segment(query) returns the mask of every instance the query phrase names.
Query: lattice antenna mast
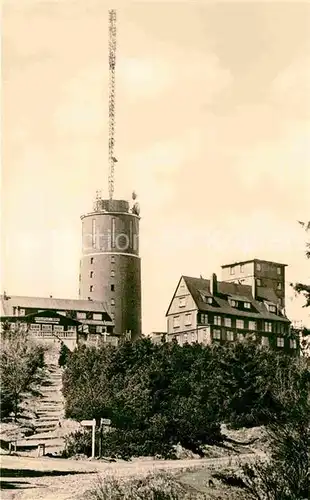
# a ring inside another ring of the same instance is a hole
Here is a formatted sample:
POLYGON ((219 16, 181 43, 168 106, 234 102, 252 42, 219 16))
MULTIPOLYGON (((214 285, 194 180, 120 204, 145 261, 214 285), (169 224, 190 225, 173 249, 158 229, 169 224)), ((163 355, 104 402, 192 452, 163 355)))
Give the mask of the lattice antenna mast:
POLYGON ((116 10, 109 10, 109 181, 109 198, 112 199, 114 191, 114 165, 117 160, 114 155, 115 137, 115 75, 116 53, 116 10))

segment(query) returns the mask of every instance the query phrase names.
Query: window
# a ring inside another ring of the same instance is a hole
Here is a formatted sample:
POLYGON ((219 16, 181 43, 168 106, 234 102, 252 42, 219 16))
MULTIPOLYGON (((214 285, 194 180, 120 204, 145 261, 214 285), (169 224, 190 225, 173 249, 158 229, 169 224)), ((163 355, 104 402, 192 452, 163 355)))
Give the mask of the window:
POLYGON ((224 318, 224 323, 225 327, 231 327, 232 325, 232 323, 231 318, 224 318))
POLYGON ((40 331, 41 329, 41 325, 39 324, 31 324, 30 326, 30 330, 33 331, 40 331))
POLYGON ((267 332, 272 332, 272 323, 270 322, 265 322, 265 323, 264 327, 265 326, 264 330, 267 332))
POLYGON ((187 333, 184 333, 183 336, 183 341, 185 344, 188 340, 188 336, 187 333))
POLYGON ((256 280, 257 286, 261 286, 261 279, 258 279, 256 280))
POLYGON ((244 327, 244 320, 240 319, 237 319, 236 322, 236 328, 241 329, 245 328, 244 327))
POLYGON ((42 324, 42 332, 47 332, 51 333, 52 331, 52 325, 48 325, 42 324))
POLYGON ((195 332, 192 332, 191 337, 191 339, 192 343, 196 342, 196 336, 195 332))
POLYGON ((244 273, 244 266, 242 263, 240 266, 240 273, 244 273))
POLYGON ((19 316, 25 316, 25 309, 19 309, 19 316))
POLYGON ((233 299, 229 299, 228 303, 229 301, 229 303, 232 307, 236 307, 238 306, 238 302, 237 301, 233 299))
POLYGON ((243 341, 244 337, 245 336, 241 333, 237 333, 237 340, 239 341, 243 341))
POLYGON ((93 278, 94 276, 94 272, 92 271, 90 271, 90 278, 93 278))
POLYGON ((180 326, 180 318, 179 316, 175 316, 174 318, 173 316, 173 328, 179 328, 180 326))
POLYGON ((94 320, 98 320, 101 321, 102 319, 102 314, 100 313, 93 313, 93 318, 94 320))
POLYGON ((115 257, 113 254, 111 257, 111 264, 114 264, 115 262, 115 257))
POLYGON ((13 315, 16 315, 17 313, 17 308, 15 305, 13 308, 13 315))
POLYGON ((249 330, 256 330, 256 322, 254 321, 249 321, 249 330))
POLYGON ((297 343, 295 339, 290 339, 290 348, 295 349, 297 348, 297 343))
POLYGON ((111 277, 115 277, 115 271, 113 270, 111 270, 111 277))
POLYGON ((284 338, 282 337, 277 337, 277 347, 282 347, 280 348, 284 347, 284 338))
POLYGON ((94 259, 92 256, 90 259, 90 264, 93 264, 94 263, 94 259))
POLYGON ((201 321, 199 321, 203 324, 208 324, 208 315, 203 313, 201 315, 201 321))
POLYGON ((234 267, 230 267, 230 274, 233 275, 235 274, 235 270, 234 267))
POLYGON ((276 306, 271 304, 270 303, 268 307, 269 311, 269 312, 274 313, 276 313, 276 306))
POLYGON ((185 314, 185 326, 188 326, 192 324, 192 320, 191 313, 187 313, 189 314, 185 314))
POLYGON ((74 326, 67 326, 67 332, 76 332, 76 327, 74 326))
POLYGON ((280 275, 281 275, 281 268, 279 267, 277 267, 277 274, 280 275))
POLYGON ((218 326, 221 326, 221 317, 219 316, 214 316, 214 324, 218 326))
POLYGON ((215 329, 213 331, 213 339, 219 339, 220 341, 221 337, 221 330, 215 329))
POLYGON ((113 297, 111 300, 111 306, 114 306, 115 304, 115 300, 113 297))
POLYGON ((234 339, 234 335, 233 331, 227 331, 226 333, 226 337, 228 341, 233 341, 234 339))
POLYGON ((261 263, 257 262, 256 265, 256 269, 257 271, 261 271, 261 263))
POLYGON ((266 346, 265 347, 269 346, 269 338, 265 336, 262 336, 261 338, 261 342, 262 346, 266 346))
POLYGON ((207 297, 207 303, 210 305, 214 304, 213 303, 213 298, 211 297, 207 297))
POLYGON ((248 302, 244 302, 244 308, 246 309, 250 309, 251 308, 251 304, 248 302))
POLYGON ((102 326, 98 326, 97 324, 96 329, 96 333, 102 333, 103 331, 103 327, 102 326))
POLYGON ((181 297, 180 299, 179 297, 179 305, 180 309, 181 307, 185 307, 186 305, 186 299, 185 297, 181 297))
POLYGON ((54 325, 54 332, 57 333, 62 333, 64 330, 64 326, 60 325, 54 325))
POLYGON ((115 285, 113 284, 111 284, 111 291, 114 292, 115 290, 115 285))
POLYGON ((282 284, 283 283, 279 282, 277 284, 277 290, 282 290, 282 284))
POLYGON ((89 288, 89 291, 92 292, 93 292, 93 291, 94 288, 92 284, 89 288))
POLYGON ((77 312, 77 319, 86 319, 86 312, 77 312))
POLYGON ((115 246, 115 218, 112 218, 111 225, 112 223, 111 232, 111 247, 114 248, 115 246))

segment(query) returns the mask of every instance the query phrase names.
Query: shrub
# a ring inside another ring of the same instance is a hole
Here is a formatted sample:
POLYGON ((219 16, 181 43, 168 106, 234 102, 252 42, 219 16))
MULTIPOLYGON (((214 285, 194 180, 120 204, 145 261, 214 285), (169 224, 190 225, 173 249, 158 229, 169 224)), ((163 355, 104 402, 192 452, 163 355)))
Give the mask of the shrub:
POLYGON ((184 486, 179 483, 168 474, 161 472, 149 474, 145 477, 126 479, 107 478, 103 481, 98 481, 98 486, 88 493, 88 500, 142 500, 146 499, 153 500, 202 500, 206 498, 205 495, 194 492, 189 492, 184 486))
POLYGON ((68 348, 62 341, 59 355, 58 364, 61 368, 62 367, 66 366, 70 356, 71 352, 69 348, 68 348))

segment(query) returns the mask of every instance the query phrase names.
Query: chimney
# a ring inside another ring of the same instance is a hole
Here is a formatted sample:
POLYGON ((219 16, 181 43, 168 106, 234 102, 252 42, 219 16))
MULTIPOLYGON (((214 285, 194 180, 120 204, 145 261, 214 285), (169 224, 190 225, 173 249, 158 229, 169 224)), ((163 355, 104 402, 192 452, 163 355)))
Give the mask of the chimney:
POLYGON ((217 276, 215 273, 213 273, 210 280, 210 292, 212 296, 217 295, 218 291, 217 276))

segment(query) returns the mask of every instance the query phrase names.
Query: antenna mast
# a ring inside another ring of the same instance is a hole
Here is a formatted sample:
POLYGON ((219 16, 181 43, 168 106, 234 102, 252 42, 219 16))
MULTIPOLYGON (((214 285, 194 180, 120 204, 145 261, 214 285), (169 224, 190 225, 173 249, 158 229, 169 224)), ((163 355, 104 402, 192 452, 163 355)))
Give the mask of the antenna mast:
POLYGON ((114 155, 115 135, 115 75, 116 53, 116 10, 109 10, 109 180, 108 178, 109 186, 109 198, 112 199, 114 191, 114 165, 117 161, 114 155))

